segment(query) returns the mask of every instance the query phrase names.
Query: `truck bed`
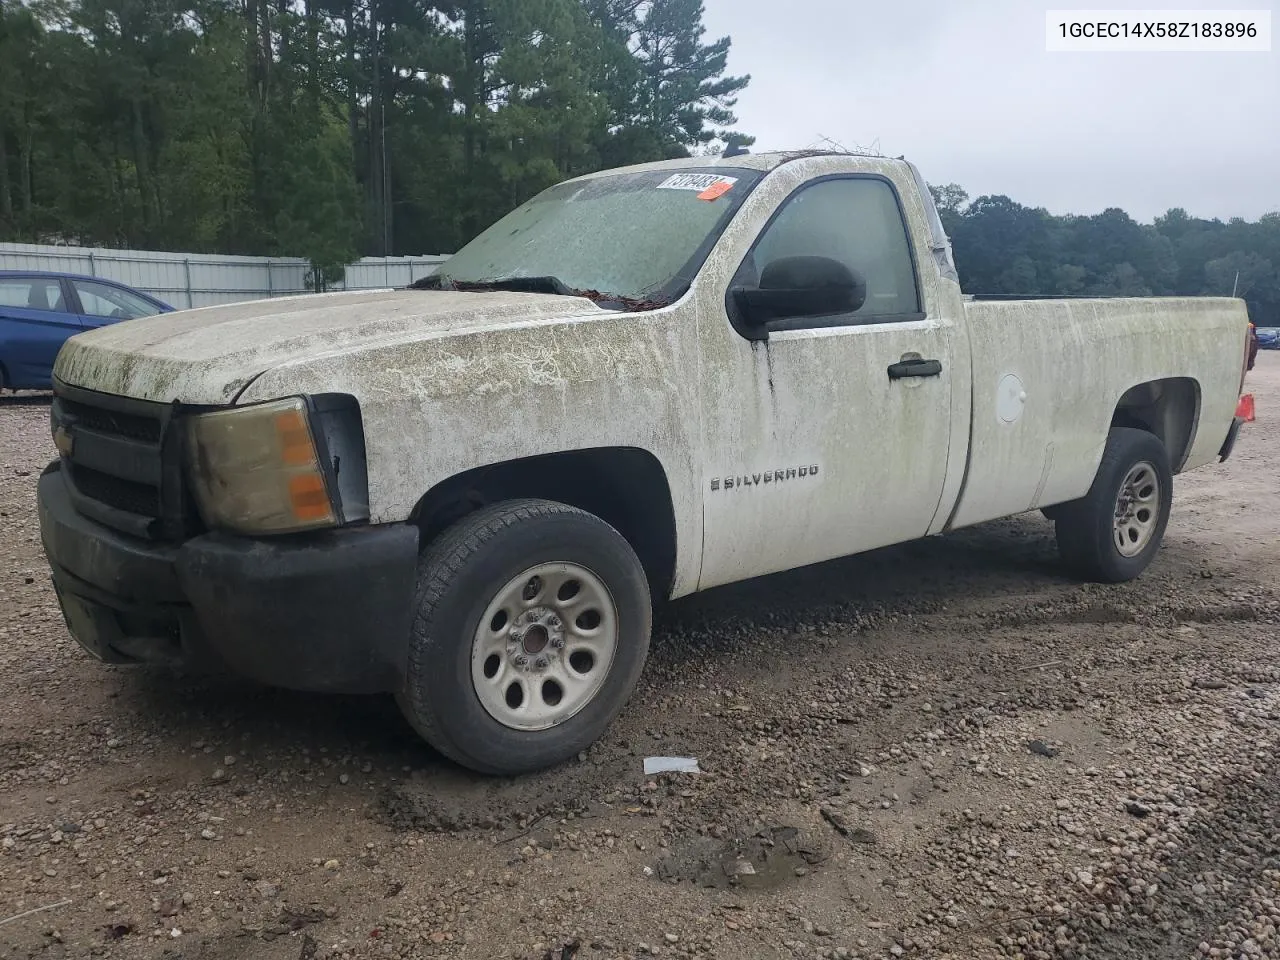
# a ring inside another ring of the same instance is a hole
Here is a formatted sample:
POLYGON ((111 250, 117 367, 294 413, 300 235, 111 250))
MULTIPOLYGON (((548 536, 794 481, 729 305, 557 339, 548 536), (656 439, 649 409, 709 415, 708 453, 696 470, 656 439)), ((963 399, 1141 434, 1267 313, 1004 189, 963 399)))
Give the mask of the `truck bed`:
POLYGON ((954 528, 1080 498, 1092 483, 1116 406, 1135 384, 1152 384, 1165 406, 1180 407, 1170 396, 1181 393, 1188 409, 1165 424, 1148 424, 1165 435, 1175 473, 1213 462, 1233 420, 1237 390, 1221 388, 1240 381, 1248 318, 1244 301, 1228 298, 995 298, 966 300, 964 307, 972 365, 969 461, 965 483, 947 528, 954 528))

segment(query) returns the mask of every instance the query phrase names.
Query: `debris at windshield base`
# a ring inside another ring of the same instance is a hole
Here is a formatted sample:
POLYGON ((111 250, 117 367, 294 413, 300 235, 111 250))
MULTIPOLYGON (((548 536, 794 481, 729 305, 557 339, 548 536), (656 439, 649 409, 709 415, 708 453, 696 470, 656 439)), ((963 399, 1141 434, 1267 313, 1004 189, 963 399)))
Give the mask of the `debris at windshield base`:
POLYGON ((657 309, 670 305, 670 299, 648 297, 636 298, 594 290, 583 290, 570 287, 558 278, 552 276, 532 277, 514 277, 477 281, 460 281, 440 272, 418 280, 411 284, 408 289, 453 292, 494 292, 499 291, 584 297, 603 306, 611 306, 630 312, 639 312, 657 309))
POLYGON ((678 773, 701 773, 698 763, 697 758, 659 757, 650 757, 644 759, 644 772, 646 776, 654 774, 671 772, 678 773))
POLYGON ((460 281, 443 272, 437 272, 412 283, 409 289, 428 290, 441 290, 453 292, 483 292, 502 291, 560 295, 578 295, 578 291, 571 288, 556 276, 520 276, 498 277, 474 281, 460 281))

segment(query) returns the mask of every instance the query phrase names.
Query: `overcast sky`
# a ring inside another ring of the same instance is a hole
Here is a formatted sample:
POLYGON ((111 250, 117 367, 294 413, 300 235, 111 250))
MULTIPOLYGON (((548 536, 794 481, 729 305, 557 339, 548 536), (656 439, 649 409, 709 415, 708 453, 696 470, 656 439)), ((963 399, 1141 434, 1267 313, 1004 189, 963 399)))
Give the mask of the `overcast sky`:
MULTIPOLYGON (((754 150, 812 146, 822 137, 914 160, 931 183, 959 182, 973 197, 992 192, 1057 213, 1092 213, 1117 205, 1144 222, 1176 205, 1203 217, 1248 217, 1280 209, 1280 47, 1269 53, 1050 53, 1045 51, 1045 9, 1104 8, 1122 5, 1021 0, 892 0, 886 3, 845 0, 705 0, 708 37, 731 35, 730 72, 754 78, 739 100, 740 129, 759 138, 754 150)), ((1272 9, 1273 30, 1280 26, 1275 0, 1243 0, 1235 4, 1198 0, 1195 9, 1272 9)), ((1190 3, 1134 1, 1123 7, 1187 8, 1190 3)))

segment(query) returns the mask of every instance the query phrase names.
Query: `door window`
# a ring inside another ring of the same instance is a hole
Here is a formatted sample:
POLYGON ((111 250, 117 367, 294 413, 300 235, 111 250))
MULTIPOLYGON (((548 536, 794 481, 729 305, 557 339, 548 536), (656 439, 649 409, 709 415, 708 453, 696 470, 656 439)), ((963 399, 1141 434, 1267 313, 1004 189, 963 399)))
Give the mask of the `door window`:
POLYGON ((919 293, 907 229, 894 190, 885 180, 871 177, 823 179, 791 195, 762 234, 740 272, 737 283, 753 284, 772 261, 789 257, 820 256, 838 260, 862 276, 867 285, 867 299, 860 309, 846 318, 849 323, 876 323, 922 319, 919 293))

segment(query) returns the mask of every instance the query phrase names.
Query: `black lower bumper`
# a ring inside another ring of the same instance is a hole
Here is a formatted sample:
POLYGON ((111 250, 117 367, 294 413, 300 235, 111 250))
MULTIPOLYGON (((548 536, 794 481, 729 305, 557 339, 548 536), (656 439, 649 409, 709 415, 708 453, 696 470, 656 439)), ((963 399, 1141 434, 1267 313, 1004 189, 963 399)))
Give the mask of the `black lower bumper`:
POLYGON ((112 663, 163 662, 195 670, 226 669, 266 684, 300 690, 359 693, 393 690, 406 662, 418 543, 417 529, 406 525, 371 526, 267 540, 207 534, 178 545, 161 545, 124 536, 75 512, 61 471, 53 468, 38 481, 38 505, 42 539, 64 615, 73 637, 93 655, 112 663))
POLYGON ((1235 417, 1226 439, 1219 453, 1220 458, 1220 462, 1226 462, 1231 455, 1241 429, 1245 421, 1242 417, 1235 417))

